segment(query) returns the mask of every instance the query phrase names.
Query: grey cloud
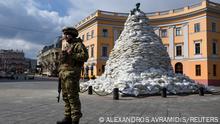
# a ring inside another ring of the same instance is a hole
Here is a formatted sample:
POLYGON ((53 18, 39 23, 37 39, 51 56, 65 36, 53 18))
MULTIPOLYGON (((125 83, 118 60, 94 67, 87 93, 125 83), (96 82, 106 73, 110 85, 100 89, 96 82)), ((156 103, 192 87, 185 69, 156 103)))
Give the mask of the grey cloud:
POLYGON ((37 53, 41 48, 42 50, 43 45, 50 45, 60 33, 61 28, 65 25, 69 24, 73 21, 72 20, 68 15, 63 17, 59 17, 59 13, 51 11, 43 10, 38 9, 35 5, 34 1, 26 0, 20 0, 19 2, 16 0, 13 0, 9 1, 0 1, 0 43, 1 41, 0 49, 15 49, 24 50, 27 57, 36 58, 37 53))
POLYGON ((0 48, 8 49, 12 49, 13 48, 15 50, 21 50, 25 52, 25 56, 28 57, 35 58, 39 52, 39 48, 40 49, 44 46, 42 45, 37 44, 30 42, 28 42, 24 40, 17 38, 9 38, 11 39, 4 38, 0 38, 1 44, 0 43, 0 48))
POLYGON ((7 6, 0 4, 0 11, 1 15, 0 26, 1 28, 0 37, 7 38, 12 38, 17 37, 23 39, 27 41, 34 42, 38 44, 44 44, 45 42, 49 42, 53 39, 58 35, 59 35, 59 28, 57 27, 61 26, 57 24, 55 20, 53 24, 51 19, 58 20, 59 17, 49 18, 40 16, 39 12, 36 10, 34 10, 33 6, 30 6, 30 9, 33 9, 37 14, 32 16, 29 12, 28 14, 28 9, 23 6, 28 6, 28 4, 26 3, 20 3, 22 2, 15 4, 10 4, 7 6))

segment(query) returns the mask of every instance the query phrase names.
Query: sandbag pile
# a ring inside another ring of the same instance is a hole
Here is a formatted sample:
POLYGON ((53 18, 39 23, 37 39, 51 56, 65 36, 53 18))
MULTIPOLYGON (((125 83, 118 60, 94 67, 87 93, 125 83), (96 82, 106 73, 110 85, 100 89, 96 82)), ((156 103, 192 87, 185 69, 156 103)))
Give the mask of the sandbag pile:
POLYGON ((94 90, 102 92, 106 92, 110 93, 116 87, 125 94, 133 95, 148 94, 152 94, 159 93, 161 87, 166 87, 168 92, 176 94, 177 93, 188 92, 195 92, 198 88, 197 84, 192 80, 186 76, 181 74, 175 74, 172 68, 171 61, 167 52, 159 36, 156 35, 152 27, 148 23, 148 18, 146 18, 145 13, 141 11, 137 11, 133 14, 129 14, 129 15, 124 25, 124 29, 121 34, 110 54, 108 61, 107 61, 104 74, 96 79, 81 84, 81 89, 85 89, 89 86, 93 86, 94 90))

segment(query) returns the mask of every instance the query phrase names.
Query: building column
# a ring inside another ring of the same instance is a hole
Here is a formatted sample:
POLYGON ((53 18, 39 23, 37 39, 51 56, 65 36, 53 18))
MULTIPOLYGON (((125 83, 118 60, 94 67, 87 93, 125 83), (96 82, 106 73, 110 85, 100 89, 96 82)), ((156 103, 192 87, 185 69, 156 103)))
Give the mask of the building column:
POLYGON ((174 43, 174 26, 170 26, 168 31, 169 43, 169 54, 171 59, 174 59, 175 55, 174 56, 175 52, 175 50, 174 46, 175 48, 174 43))
POLYGON ((183 25, 183 29, 184 43, 184 58, 188 58, 189 56, 189 50, 188 47, 189 49, 188 43, 189 45, 189 33, 188 35, 189 31, 189 27, 188 23, 187 23, 183 25))
POLYGON ((96 76, 97 76, 96 70, 97 72, 96 64, 93 64, 93 75, 96 76))

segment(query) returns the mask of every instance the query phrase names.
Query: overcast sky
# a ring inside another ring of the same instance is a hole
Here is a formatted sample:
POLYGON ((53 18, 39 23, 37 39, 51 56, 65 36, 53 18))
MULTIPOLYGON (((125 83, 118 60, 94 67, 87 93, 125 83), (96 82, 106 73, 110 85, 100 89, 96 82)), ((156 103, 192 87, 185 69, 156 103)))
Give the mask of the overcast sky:
MULTIPOLYGON (((107 11, 122 12, 128 13, 132 9, 134 8, 136 3, 139 2, 141 3, 141 10, 147 13, 150 12, 161 11, 178 8, 197 3, 202 0, 0 0, 0 49, 13 49, 24 50, 26 57, 32 58, 36 58, 36 56, 43 47, 43 46, 52 44, 56 37, 60 35, 62 27, 67 26, 72 26, 74 25, 87 16, 94 12, 98 9, 107 11)), ((220 3, 220 0, 212 0, 212 1, 220 3)))

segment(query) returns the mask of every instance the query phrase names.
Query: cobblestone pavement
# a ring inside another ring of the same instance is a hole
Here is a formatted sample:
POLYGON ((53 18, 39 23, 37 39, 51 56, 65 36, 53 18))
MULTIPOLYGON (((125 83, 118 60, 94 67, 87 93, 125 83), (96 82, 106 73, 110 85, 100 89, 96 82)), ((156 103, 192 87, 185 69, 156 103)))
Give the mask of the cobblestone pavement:
MULTIPOLYGON (((150 120, 152 124, 153 123, 152 119, 160 117, 174 117, 191 119, 190 123, 194 119, 194 121, 201 121, 201 118, 193 118, 191 117, 214 117, 218 118, 218 123, 220 123, 220 95, 209 95, 207 94, 203 97, 197 95, 181 96, 169 96, 166 98, 162 98, 159 96, 154 96, 141 98, 125 97, 120 97, 120 100, 112 100, 112 96, 103 97, 95 95, 88 95, 85 93, 80 95, 82 106, 83 118, 81 119, 80 124, 98 124, 102 122, 106 124, 125 124, 127 123, 122 123, 124 118, 129 118, 131 122, 134 116, 137 122, 139 117, 140 122, 146 121, 145 123, 150 120)), ((0 81, 0 124, 55 124, 57 120, 63 119, 63 102, 58 103, 56 98, 57 94, 57 81, 22 81, 14 82, 12 81, 8 82, 4 82, 0 81)), ((180 122, 176 124, 186 124, 180 122)), ((209 123, 212 124, 218 124, 216 123, 209 123)), ((207 124, 207 122, 203 124, 207 124)), ((174 121, 177 122, 178 120, 174 121)))

